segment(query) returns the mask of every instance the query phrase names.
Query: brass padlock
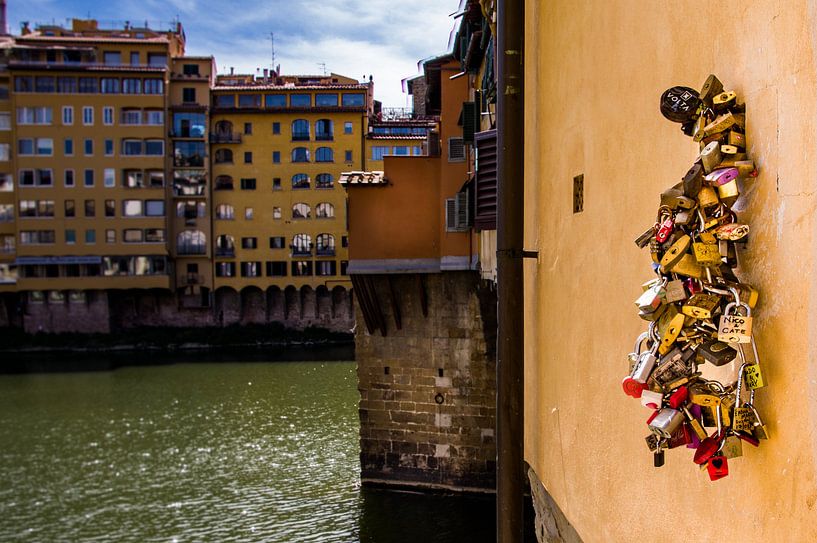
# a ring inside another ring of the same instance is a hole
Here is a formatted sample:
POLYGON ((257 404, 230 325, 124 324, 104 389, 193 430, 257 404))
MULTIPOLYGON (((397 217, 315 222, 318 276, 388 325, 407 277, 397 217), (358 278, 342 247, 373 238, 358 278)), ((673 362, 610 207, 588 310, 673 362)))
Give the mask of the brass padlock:
POLYGON ((700 156, 701 162, 705 173, 710 173, 719 165, 722 160, 722 155, 720 149, 720 145, 716 140, 710 143, 701 151, 700 156))
POLYGON ((683 257, 689 248, 691 243, 691 239, 689 235, 684 234, 677 239, 664 254, 660 261, 660 269, 662 273, 668 273, 683 257))
POLYGON ((672 266, 671 271, 674 273, 688 277, 692 277, 698 279, 702 279, 705 274, 704 269, 699 265, 691 254, 686 253, 682 255, 681 259, 672 266))
POLYGON ((748 177, 756 177, 757 173, 754 162, 751 160, 741 160, 735 162, 734 166, 738 169, 740 176, 745 178, 748 177))
POLYGON ((712 103, 714 111, 722 111, 735 104, 737 96, 734 91, 725 91, 718 94, 712 98, 712 103))
POLYGON ((714 74, 710 74, 703 85, 700 93, 699 94, 699 100, 705 105, 709 107, 713 106, 713 100, 715 96, 723 92, 724 88, 721 82, 714 74))
POLYGON ((694 257, 698 263, 704 266, 717 266, 721 264, 721 257, 717 243, 712 243, 696 242, 692 244, 694 257))
POLYGON ((721 145, 720 149, 724 160, 725 160, 739 153, 739 148, 736 146, 725 144, 727 145, 721 145))
POLYGON ((668 282, 665 286, 665 301, 668 303, 673 303, 687 299, 687 295, 682 281, 677 279, 668 282))
POLYGON ((698 319, 710 319, 715 311, 720 305, 721 299, 718 295, 699 293, 691 297, 682 307, 682 313, 691 317, 698 319))
POLYGON ((725 184, 717 186, 718 196, 723 203, 728 206, 731 207, 740 195, 737 179, 734 179, 725 184))
POLYGON ((746 149, 746 135, 734 130, 730 130, 728 137, 728 144, 736 147, 740 149, 746 149))
POLYGON ((697 198, 700 208, 705 209, 713 207, 719 204, 720 201, 714 188, 707 186, 702 186, 698 194, 697 198))
POLYGON ((682 180, 683 191, 685 195, 691 198, 696 198, 702 186, 704 173, 702 164, 698 160, 685 175, 682 180))

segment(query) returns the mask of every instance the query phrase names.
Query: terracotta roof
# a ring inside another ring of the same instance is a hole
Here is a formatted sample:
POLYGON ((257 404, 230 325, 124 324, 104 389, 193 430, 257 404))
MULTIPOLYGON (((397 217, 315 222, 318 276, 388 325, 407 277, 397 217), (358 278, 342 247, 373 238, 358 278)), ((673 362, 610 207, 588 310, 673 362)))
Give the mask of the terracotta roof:
POLYGON ((146 38, 107 37, 97 36, 46 36, 29 34, 29 35, 16 37, 16 42, 25 42, 29 41, 40 42, 46 42, 50 41, 57 42, 72 42, 95 43, 127 43, 142 44, 146 43, 163 44, 169 44, 168 37, 161 36, 146 38))
POLYGON ((368 85, 354 84, 338 84, 293 86, 281 85, 259 84, 261 85, 218 85, 213 87, 213 91, 251 91, 255 90, 278 91, 290 91, 294 92, 306 90, 366 90, 368 85))
POLYGON ((411 135, 377 134, 371 134, 367 135, 367 139, 378 140, 426 140, 428 136, 422 135, 411 135))
POLYGON ((368 172, 362 171, 353 171, 349 172, 344 172, 340 174, 339 183, 342 185, 377 186, 384 186, 388 184, 383 171, 372 171, 368 172))

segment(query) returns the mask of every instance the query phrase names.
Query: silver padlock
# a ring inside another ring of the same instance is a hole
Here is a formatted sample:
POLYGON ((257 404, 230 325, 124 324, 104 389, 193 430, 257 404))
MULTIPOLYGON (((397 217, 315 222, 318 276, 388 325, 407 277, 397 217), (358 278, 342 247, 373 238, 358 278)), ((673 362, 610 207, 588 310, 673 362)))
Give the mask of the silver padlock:
POLYGON ((675 431, 677 431, 685 419, 684 415, 680 410, 669 408, 664 408, 659 410, 655 417, 649 422, 648 426, 653 433, 662 438, 670 439, 675 431))

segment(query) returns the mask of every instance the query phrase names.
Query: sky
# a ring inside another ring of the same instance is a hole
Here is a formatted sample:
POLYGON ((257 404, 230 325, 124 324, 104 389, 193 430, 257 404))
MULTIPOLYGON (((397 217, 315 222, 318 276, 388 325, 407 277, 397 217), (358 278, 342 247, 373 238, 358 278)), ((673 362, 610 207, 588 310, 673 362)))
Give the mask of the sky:
POLYGON ((142 0, 138 2, 119 0, 8 0, 7 17, 10 33, 19 34, 21 21, 29 21, 32 27, 38 24, 58 24, 69 27, 71 18, 96 18, 102 27, 123 27, 125 20, 140 26, 147 20, 152 28, 166 30, 177 17, 182 23, 187 38, 186 53, 190 55, 214 55, 219 73, 228 73, 233 66, 237 73, 256 73, 272 65, 272 45, 270 34, 274 34, 275 62, 284 74, 321 74, 325 71, 360 79, 374 76, 375 96, 386 107, 405 107, 411 104, 402 89, 401 80, 418 73, 418 60, 447 52, 449 36, 455 20, 448 16, 457 10, 460 0, 267 0, 262 2, 243 0, 142 0))

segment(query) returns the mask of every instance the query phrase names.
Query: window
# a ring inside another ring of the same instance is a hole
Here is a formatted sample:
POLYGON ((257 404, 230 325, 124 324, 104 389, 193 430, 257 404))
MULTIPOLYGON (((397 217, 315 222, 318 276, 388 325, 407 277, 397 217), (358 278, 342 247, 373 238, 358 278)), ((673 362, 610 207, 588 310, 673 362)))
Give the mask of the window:
POLYGON ((53 156, 53 139, 49 138, 36 138, 34 141, 34 145, 36 154, 40 156, 53 156))
POLYGON ((100 81, 101 94, 120 94, 120 80, 117 78, 101 78, 100 81))
POLYGON ((261 94, 238 94, 238 106, 241 108, 261 108, 261 94))
POLYGON ((83 110, 83 125, 93 125, 94 121, 94 112, 93 107, 89 106, 84 106, 82 112, 83 110))
POLYGON ((256 190, 256 178, 242 178, 240 181, 241 190, 256 190))
POLYGON ((14 204, 0 204, 0 222, 10 222, 14 221, 14 204))
POLYGON ((235 262, 216 262, 216 277, 235 277, 235 262))
POLYGON ((184 103, 196 103, 196 88, 182 88, 182 99, 184 103))
POLYGON ((92 169, 88 169, 84 170, 84 186, 87 187, 93 187, 94 185, 94 170, 92 169))
POLYGON ((76 210, 75 209, 75 204, 74 200, 64 200, 64 214, 65 218, 74 218, 76 210))
POLYGON ((382 160, 385 155, 389 154, 391 148, 387 146, 372 146, 371 149, 372 153, 371 160, 376 161, 382 160))
POLYGON ((159 188, 164 187, 164 170, 147 170, 148 186, 151 188, 159 188))
POLYGON ((333 188, 333 178, 331 174, 327 173, 321 173, 316 176, 316 181, 315 185, 316 189, 328 189, 333 188))
POLYGON ((234 206, 227 204, 219 204, 216 208, 216 219, 225 220, 234 220, 234 206))
POLYGON ((65 94, 73 94, 78 92, 77 81, 76 77, 57 77, 57 92, 65 94))
POLYGON ((34 140, 26 138, 24 139, 18 139, 18 155, 24 156, 33 155, 34 153, 34 140))
POLYGON ((178 137, 204 137, 205 133, 205 114, 201 113, 173 113, 173 134, 178 137))
POLYGON ((233 152, 229 149, 219 149, 215 151, 215 155, 214 160, 216 164, 233 163, 233 152))
POLYGON ((104 64, 109 65, 122 65, 121 58, 121 53, 118 51, 105 51, 103 54, 103 60, 104 64))
POLYGON ((257 237, 242 237, 241 243, 242 249, 257 249, 257 237))
POLYGON ((309 219, 311 216, 311 209, 309 205, 304 203, 295 203, 292 208, 292 219, 309 219))
POLYGON ((53 218, 55 215, 55 206, 53 200, 19 200, 19 216, 22 218, 53 218))
POLYGON ((178 141, 174 143, 173 153, 174 157, 174 166, 180 167, 200 167, 204 166, 205 147, 205 142, 191 142, 187 141, 183 142, 178 141))
POLYGON ((281 190, 281 178, 279 177, 273 177, 272 180, 272 190, 281 190))
POLYGON ((286 95, 280 94, 270 94, 265 96, 265 106, 268 108, 281 108, 286 107, 286 95))
POLYGON ((244 134, 247 135, 251 135, 252 133, 252 123, 247 122, 245 123, 244 124, 244 134))
POLYGON ((338 95, 335 93, 326 93, 324 94, 316 94, 315 99, 315 105, 318 107, 338 107, 338 95))
POLYGON ((276 135, 279 134, 280 134, 280 122, 273 122, 272 125, 272 133, 276 135))
POLYGON ((124 78, 122 81, 122 93, 132 95, 138 95, 142 93, 142 83, 141 79, 133 78, 124 78))
POLYGON ((123 232, 122 239, 124 243, 140 243, 144 241, 143 234, 143 230, 139 229, 124 229, 123 232))
POLYGON ((140 200, 123 200, 122 205, 122 216, 127 217, 139 217, 143 215, 143 202, 140 200))
POLYGON ((266 261, 266 275, 274 277, 285 277, 287 274, 287 261, 266 261))
POLYGON ((11 116, 10 112, 0 112, 0 131, 7 131, 11 130, 11 116))
POLYGON ((84 152, 85 156, 92 156, 93 154, 93 140, 91 139, 85 139, 84 142, 84 152))
POLYGON ((333 152, 332 148, 328 147, 319 147, 316 151, 316 162, 333 162, 333 152))
POLYGON ((363 107, 365 104, 365 94, 361 93, 356 93, 352 94, 348 93, 342 94, 342 105, 345 107, 363 107))
POLYGON ((116 231, 113 229, 106 229, 105 233, 106 237, 106 243, 115 243, 116 241, 116 231))
POLYGON ((272 156, 272 162, 278 164, 276 163, 280 163, 280 152, 278 151, 273 151, 272 156))
POLYGON ((64 186, 67 187, 73 187, 75 186, 74 175, 74 170, 68 169, 64 171, 64 186))
POLYGON ((137 188, 144 187, 144 178, 142 170, 124 170, 123 174, 123 185, 127 188, 137 188))
POLYGON ((333 140, 333 122, 328 119, 321 119, 315 122, 315 139, 318 141, 329 141, 333 140))
POLYGON ((353 160, 353 152, 350 150, 346 150, 345 153, 345 162, 352 162, 353 160))
POLYGON ((165 67, 167 64, 167 56, 162 53, 148 53, 148 65, 156 67, 165 67))
POLYGON ((249 152, 244 152, 244 163, 247 164, 251 164, 252 162, 252 152, 251 152, 247 151, 249 152))
POLYGON ((292 276, 312 276, 312 262, 308 261, 292 261, 292 276))
POLYGON ((422 149, 423 148, 419 146, 416 146, 412 147, 413 152, 411 153, 415 156, 418 156, 423 155, 422 149))
POLYGON ((56 88, 55 82, 55 78, 50 76, 37 76, 35 79, 35 91, 39 93, 54 93, 56 88))
POLYGON ((84 201, 84 216, 87 218, 91 218, 95 217, 95 200, 89 199, 84 201))
POLYGON ((393 154, 397 156, 404 156, 409 155, 409 147, 407 146, 395 146, 393 149, 393 154))
POLYGON ((159 79, 145 79, 143 82, 143 90, 144 94, 149 94, 156 95, 163 94, 163 80, 159 79))
POLYGON ((219 235, 216 240, 216 256, 234 256, 235 252, 235 247, 234 240, 233 236, 227 235, 219 235))
POLYGON ((278 220, 282 218, 282 212, 280 207, 273 207, 273 219, 278 220))
POLYGON ((164 124, 164 113, 162 110, 152 109, 148 109, 144 111, 144 124, 148 125, 152 125, 156 126, 164 124))
POLYGON ((310 138, 310 125, 308 121, 304 119, 298 119, 294 121, 293 120, 291 129, 292 131, 292 141, 308 141, 310 138))
MULTIPOLYGON (((20 231, 20 245, 45 244, 51 244, 55 243, 55 230, 36 230, 32 231, 20 231)), ((13 244, 5 240, 4 245, 4 249, 13 244)))
POLYGON ((1 145, 0 143, 0 161, 9 161, 10 156, 10 144, 6 143, 2 143, 1 145))
POLYGON ((181 255, 204 255, 207 251, 206 237, 204 233, 200 231, 183 231, 178 234, 177 239, 177 253, 181 255))
POLYGON ((165 240, 165 229, 149 228, 145 230, 145 243, 163 243, 165 240))
POLYGON ((94 229, 86 229, 85 232, 85 243, 88 244, 93 244, 96 242, 96 238, 95 231, 94 229))
POLYGON ((184 64, 183 67, 183 72, 181 72, 185 75, 193 75, 198 76, 199 74, 199 66, 196 64, 184 64))
POLYGON ((335 260, 328 260, 326 261, 317 261, 315 264, 315 276, 332 276, 336 275, 337 266, 335 260))
POLYGON ((241 273, 242 277, 261 277, 261 262, 241 262, 241 273))
POLYGON ((62 106, 62 125, 73 125, 73 106, 62 106))
POLYGON ((454 138, 448 138, 448 162, 461 162, 465 160, 465 150, 462 137, 458 137, 454 138))
POLYGON ((152 156, 164 156, 164 141, 160 139, 149 139, 145 141, 145 155, 152 156))
POLYGON ((110 188, 115 186, 116 182, 115 179, 115 169, 111 168, 105 168, 104 171, 104 182, 103 180, 104 187, 110 188))
POLYGON ((233 181, 232 177, 224 175, 216 177, 215 183, 214 190, 218 191, 221 190, 233 190, 233 181))
POLYGON ((165 204, 164 200, 145 200, 145 216, 164 216, 165 212, 165 204))
POLYGON ((73 140, 70 138, 66 138, 64 141, 64 155, 68 156, 72 156, 73 154, 73 140))
POLYGON ((334 208, 333 204, 327 202, 323 202, 316 205, 315 211, 316 213, 316 218, 334 218, 334 208))
POLYGON ((105 139, 104 142, 104 150, 105 156, 113 156, 114 152, 114 141, 111 139, 105 139))
POLYGON ((227 95, 219 95, 215 96, 215 103, 216 107, 226 107, 231 108, 235 106, 235 95, 229 94, 227 95))
POLYGON ((52 186, 52 170, 48 169, 24 169, 19 171, 18 177, 20 186, 52 186))
POLYGON ((29 76, 17 76, 14 78, 15 88, 15 92, 33 92, 34 88, 33 77, 29 76))
POLYGON ((50 125, 52 122, 52 107, 17 107, 17 125, 50 125))
POLYGON ((103 124, 108 125, 114 125, 114 107, 107 107, 103 107, 103 124))
POLYGON ((142 113, 140 109, 124 109, 124 107, 121 111, 120 120, 121 124, 126 125, 140 125, 142 121, 142 113))
POLYGON ((132 66, 136 66, 140 64, 140 53, 136 51, 132 51, 130 54, 130 63, 132 66))
POLYGON ((73 229, 66 229, 65 232, 65 243, 68 244, 75 244, 76 242, 76 231, 73 229))
POLYGON ((344 125, 344 134, 352 134, 353 132, 353 123, 351 122, 345 122, 344 125))
POLYGON ((290 107, 311 107, 311 95, 307 94, 292 94, 290 97, 290 107))
POLYGON ((285 237, 281 236, 269 237, 269 245, 270 249, 281 249, 285 248, 285 237))
POLYGON ((347 248, 348 246, 348 236, 342 236, 342 241, 341 245, 343 248, 347 248))
POLYGON ((328 233, 321 233, 316 238, 316 254, 319 256, 335 256, 335 239, 333 235, 328 233))
POLYGON ((292 162, 309 162, 309 150, 304 147, 297 147, 292 150, 292 162))
POLYGON ((191 201, 177 202, 176 207, 176 216, 182 218, 188 219, 189 220, 204 217, 206 214, 206 204, 203 202, 191 201))
POLYGON ((79 93, 86 94, 96 94, 98 91, 99 80, 97 78, 89 77, 79 77, 79 93))
POLYGON ((306 174, 300 173, 296 174, 292 177, 292 189, 310 189, 310 177, 306 174))
POLYGON ((115 217, 115 200, 107 199, 104 203, 104 214, 106 218, 111 218, 115 217))
POLYGON ((124 139, 122 142, 122 155, 129 156, 138 156, 142 154, 142 141, 138 140, 124 139))
POLYGON ((245 220, 253 220, 254 214, 253 208, 251 207, 247 207, 245 208, 245 212, 244 214, 245 220))

